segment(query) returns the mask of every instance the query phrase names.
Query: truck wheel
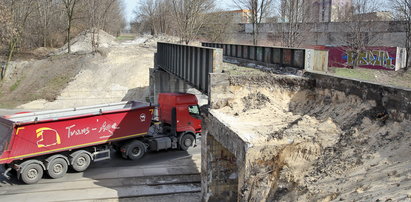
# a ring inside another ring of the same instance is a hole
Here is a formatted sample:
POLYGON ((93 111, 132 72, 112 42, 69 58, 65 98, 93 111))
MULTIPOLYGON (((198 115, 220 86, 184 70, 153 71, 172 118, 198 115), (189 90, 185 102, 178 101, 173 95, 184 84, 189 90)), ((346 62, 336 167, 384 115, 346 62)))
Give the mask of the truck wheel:
POLYGON ((43 174, 43 170, 42 166, 36 163, 32 163, 30 164, 29 164, 23 168, 23 172, 21 174, 21 179, 24 183, 29 184, 34 184, 36 183, 42 178, 43 174))
POLYGON ((75 171, 80 172, 85 171, 89 166, 91 162, 91 158, 90 157, 87 153, 83 152, 74 157, 72 163, 72 167, 75 171))
POLYGON ((127 145, 126 146, 127 155, 129 159, 134 160, 140 159, 145 153, 146 148, 145 147, 144 143, 140 142, 142 141, 135 140, 127 145))
POLYGON ((49 176, 54 179, 60 178, 64 176, 67 172, 68 168, 68 164, 67 163, 64 159, 60 158, 56 158, 50 162, 49 167, 47 171, 49 176))
POLYGON ((189 134, 185 134, 181 137, 180 142, 180 149, 184 151, 186 151, 189 147, 193 145, 195 140, 193 135, 189 134))

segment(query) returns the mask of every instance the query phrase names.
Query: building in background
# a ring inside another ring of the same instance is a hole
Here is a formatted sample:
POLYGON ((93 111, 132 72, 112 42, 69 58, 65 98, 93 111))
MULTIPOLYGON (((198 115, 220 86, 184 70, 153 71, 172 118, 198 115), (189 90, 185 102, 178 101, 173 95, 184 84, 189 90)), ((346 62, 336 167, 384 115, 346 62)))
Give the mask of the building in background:
POLYGON ((360 14, 356 14, 355 16, 356 18, 361 20, 362 21, 392 21, 393 19, 393 15, 391 12, 387 11, 381 11, 379 12, 373 12, 360 14))
POLYGON ((281 0, 281 8, 282 22, 289 22, 292 18, 294 22, 334 22, 343 21, 345 16, 347 16, 351 10, 352 4, 352 0, 281 0))
POLYGON ((232 18, 232 23, 251 23, 250 16, 251 18, 251 11, 247 9, 240 9, 242 10, 237 10, 227 11, 217 12, 220 14, 224 14, 222 15, 228 17, 232 18))

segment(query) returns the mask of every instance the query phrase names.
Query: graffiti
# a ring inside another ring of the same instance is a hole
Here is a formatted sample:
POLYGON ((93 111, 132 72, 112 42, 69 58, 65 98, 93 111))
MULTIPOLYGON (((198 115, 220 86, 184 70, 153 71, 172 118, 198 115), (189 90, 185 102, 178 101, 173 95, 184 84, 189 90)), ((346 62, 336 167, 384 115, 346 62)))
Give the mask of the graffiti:
POLYGON ((51 146, 61 144, 61 141, 60 136, 57 131, 51 128, 43 127, 36 130, 36 137, 38 138, 37 145, 38 148, 48 147, 51 146))
POLYGON ((397 47, 368 47, 364 50, 358 52, 354 51, 348 47, 323 47, 329 51, 329 67, 353 67, 374 69, 395 70, 396 64, 397 47))
POLYGON ((373 66, 382 66, 388 69, 395 69, 395 67, 394 62, 395 58, 390 57, 388 51, 380 50, 374 50, 370 51, 360 51, 356 57, 357 53, 354 51, 347 51, 346 54, 343 59, 346 57, 347 65, 352 66, 370 65, 373 66))

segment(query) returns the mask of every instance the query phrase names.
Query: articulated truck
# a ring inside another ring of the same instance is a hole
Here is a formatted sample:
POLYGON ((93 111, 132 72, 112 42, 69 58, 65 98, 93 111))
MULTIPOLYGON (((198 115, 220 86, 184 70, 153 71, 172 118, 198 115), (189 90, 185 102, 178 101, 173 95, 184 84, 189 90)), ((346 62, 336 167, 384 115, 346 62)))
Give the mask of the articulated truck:
POLYGON ((27 184, 37 183, 46 172, 51 178, 60 178, 64 176, 69 168, 79 172, 86 170, 91 162, 109 159, 111 149, 121 153, 122 158, 134 160, 140 159, 147 151, 157 151, 167 149, 177 149, 186 150, 195 144, 197 137, 201 132, 201 122, 198 101, 194 95, 182 93, 163 93, 158 95, 158 106, 156 107, 148 103, 132 101, 59 110, 21 113, 0 117, 0 163, 5 166, 4 176, 8 178, 9 172, 15 170, 18 178, 27 184))

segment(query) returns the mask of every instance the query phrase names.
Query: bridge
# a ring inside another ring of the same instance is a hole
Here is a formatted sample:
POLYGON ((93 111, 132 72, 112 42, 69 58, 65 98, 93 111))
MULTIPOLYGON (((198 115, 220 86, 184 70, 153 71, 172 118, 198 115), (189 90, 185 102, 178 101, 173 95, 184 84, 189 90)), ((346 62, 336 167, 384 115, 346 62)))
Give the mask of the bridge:
POLYGON ((271 201, 283 196, 304 194, 299 189, 301 179, 291 171, 301 169, 295 162, 300 162, 308 167, 310 162, 325 152, 327 148, 321 146, 325 142, 317 142, 322 138, 333 137, 338 140, 339 135, 357 127, 357 121, 365 117, 375 120, 375 116, 387 117, 392 121, 402 121, 411 118, 411 90, 396 88, 355 80, 330 76, 324 73, 327 69, 327 52, 316 50, 214 43, 203 43, 201 47, 164 43, 158 43, 154 69, 150 74, 151 99, 155 102, 156 94, 163 92, 192 92, 195 88, 200 98, 204 98, 209 106, 204 116, 204 132, 202 136, 202 201, 271 201), (334 132, 329 128, 334 128, 341 133, 334 132), (249 68, 262 70, 255 72, 249 68))

